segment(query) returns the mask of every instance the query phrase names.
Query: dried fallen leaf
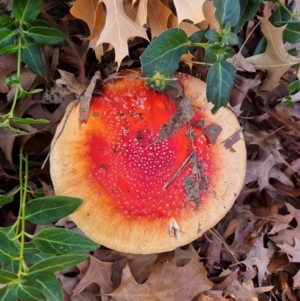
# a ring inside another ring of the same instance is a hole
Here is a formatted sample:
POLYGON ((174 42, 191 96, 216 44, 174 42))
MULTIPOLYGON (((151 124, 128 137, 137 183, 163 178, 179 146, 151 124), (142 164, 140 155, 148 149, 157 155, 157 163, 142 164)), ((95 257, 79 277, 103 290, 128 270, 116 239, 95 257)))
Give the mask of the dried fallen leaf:
POLYGON ((168 119, 167 123, 162 126, 160 130, 159 135, 155 141, 155 143, 158 143, 171 136, 179 130, 183 126, 188 122, 189 122, 194 115, 194 108, 191 99, 187 96, 185 96, 180 102, 176 109, 176 110, 169 120, 168 119))
POLYGON ((124 10, 123 4, 123 0, 102 0, 105 4, 107 13, 105 25, 98 39, 96 46, 103 43, 110 43, 114 47, 115 51, 115 60, 120 68, 122 59, 128 55, 128 47, 127 43, 128 39, 134 37, 138 36, 148 40, 145 28, 131 20, 127 15, 124 10))
POLYGON ((151 31, 151 35, 152 39, 154 38, 164 31, 168 29, 168 19, 169 17, 172 13, 172 11, 159 0, 148 0, 148 16, 149 24, 151 31))
POLYGON ((196 256, 186 265, 182 267, 176 267, 174 253, 164 253, 159 255, 153 267, 153 270, 148 280, 142 284, 138 284, 131 275, 129 267, 127 265, 124 270, 121 284, 119 288, 109 295, 118 301, 159 301, 172 301, 176 300, 185 301, 189 301, 201 292, 211 289, 213 284, 207 277, 203 263, 199 262, 198 256, 196 256))
POLYGON ((174 0, 174 3, 176 10, 178 18, 178 24, 180 24, 183 20, 187 19, 190 20, 195 23, 198 23, 204 20, 205 20, 202 7, 205 0, 174 0))
POLYGON ((207 136, 209 140, 209 141, 213 146, 216 142, 218 137, 222 130, 222 128, 221 126, 217 124, 212 123, 207 126, 203 128, 203 134, 207 136))
POLYGON ((300 62, 300 58, 295 57, 290 55, 285 48, 283 41, 283 32, 287 26, 276 27, 271 24, 268 20, 262 17, 258 17, 261 22, 262 31, 267 40, 267 47, 264 53, 247 58, 246 61, 254 65, 256 69, 263 70, 267 70, 267 77, 261 88, 263 90, 270 90, 274 88, 279 85, 279 81, 281 77, 291 66, 300 62))

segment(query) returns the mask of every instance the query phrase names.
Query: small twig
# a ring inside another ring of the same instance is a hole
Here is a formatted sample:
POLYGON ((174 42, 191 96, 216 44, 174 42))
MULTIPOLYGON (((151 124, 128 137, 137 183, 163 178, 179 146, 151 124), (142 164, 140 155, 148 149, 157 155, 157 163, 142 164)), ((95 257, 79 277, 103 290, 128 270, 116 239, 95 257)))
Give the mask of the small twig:
POLYGON ((66 115, 63 125, 55 140, 52 144, 48 154, 43 163, 41 169, 43 169, 50 156, 51 153, 57 141, 60 137, 62 134, 67 122, 69 117, 71 113, 74 108, 79 102, 80 101, 76 100, 71 107, 66 115))
POLYGON ((182 171, 185 167, 188 162, 189 162, 192 157, 194 153, 194 151, 192 151, 185 161, 182 164, 178 169, 164 185, 162 189, 165 190, 175 179, 182 171))

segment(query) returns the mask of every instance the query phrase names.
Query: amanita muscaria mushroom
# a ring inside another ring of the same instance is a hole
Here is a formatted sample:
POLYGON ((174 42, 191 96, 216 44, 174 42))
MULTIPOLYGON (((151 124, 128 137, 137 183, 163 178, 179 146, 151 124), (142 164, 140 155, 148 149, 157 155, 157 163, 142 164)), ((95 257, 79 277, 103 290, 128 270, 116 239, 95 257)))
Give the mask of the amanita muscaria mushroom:
POLYGON ((175 112, 176 106, 167 95, 147 87, 138 70, 122 72, 119 77, 103 84, 100 96, 94 96, 91 102, 88 120, 79 126, 79 104, 69 113, 69 109, 58 127, 53 142, 53 149, 51 155, 51 175, 56 194, 83 198, 83 203, 70 217, 85 234, 95 241, 115 250, 133 253, 153 253, 167 251, 191 242, 217 223, 229 210, 239 193, 243 184, 246 158, 244 142, 242 138, 233 145, 234 150, 224 147, 224 141, 239 130, 239 124, 230 109, 221 108, 216 115, 211 115, 211 104, 206 102, 205 95, 206 83, 186 74, 176 73, 177 77, 184 93, 192 100, 194 116, 175 133, 159 142, 158 137, 161 129, 175 112), (219 125, 222 129, 213 145, 203 130, 210 125, 219 125))

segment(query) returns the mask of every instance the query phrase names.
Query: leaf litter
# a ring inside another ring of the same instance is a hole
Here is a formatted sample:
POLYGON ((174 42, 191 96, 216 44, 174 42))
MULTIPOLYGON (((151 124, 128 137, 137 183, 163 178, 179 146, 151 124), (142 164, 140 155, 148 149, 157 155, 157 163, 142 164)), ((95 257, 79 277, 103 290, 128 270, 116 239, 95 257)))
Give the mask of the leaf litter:
MULTIPOLYGON (((70 270, 58 272, 65 300, 93 300, 106 301, 123 300, 206 301, 243 300, 247 301, 282 300, 290 301, 299 300, 300 290, 299 254, 300 242, 300 158, 299 121, 300 117, 299 92, 291 96, 295 107, 284 107, 279 103, 286 93, 286 85, 295 77, 295 71, 291 67, 300 60, 288 54, 282 40, 284 27, 273 27, 268 20, 275 3, 269 3, 260 10, 261 31, 269 42, 266 51, 256 56, 246 57, 251 51, 251 43, 245 43, 244 52, 233 58, 239 68, 249 72, 238 71, 229 105, 239 119, 247 148, 247 174, 244 187, 235 204, 224 218, 212 229, 187 246, 163 254, 136 255, 122 253, 102 247, 89 256, 88 260, 70 270)), ((56 56, 54 51, 43 51, 45 64, 49 66, 45 80, 38 77, 24 67, 21 72, 21 82, 24 89, 28 90, 45 85, 49 90, 48 101, 44 100, 41 93, 18 101, 16 113, 19 118, 26 116, 38 119, 48 119, 51 123, 44 125, 22 127, 29 133, 23 136, 12 134, 0 128, 0 194, 8 194, 18 186, 17 169, 18 156, 16 149, 21 144, 30 154, 30 160, 37 166, 29 172, 30 189, 44 188, 46 195, 51 193, 51 183, 48 164, 43 170, 39 167, 47 155, 56 126, 61 119, 69 102, 75 97, 64 85, 87 86, 98 69, 104 77, 121 68, 137 65, 139 56, 145 47, 145 41, 132 39, 137 35, 146 38, 146 29, 135 21, 138 12, 140 21, 149 19, 149 27, 154 33, 152 38, 166 28, 178 26, 178 18, 174 13, 183 2, 174 1, 174 7, 169 6, 170 1, 156 0, 125 1, 114 0, 126 31, 133 23, 134 29, 116 39, 122 28, 118 22, 118 16, 106 5, 109 1, 77 0, 71 11, 75 17, 65 16, 57 26, 69 36, 69 45, 63 47, 56 56), (58 64, 60 69, 73 75, 72 79, 66 80, 61 86, 54 82, 58 80, 58 64), (88 46, 92 47, 100 63, 93 59, 88 46), (81 20, 85 20, 91 33, 87 32, 81 20), (107 28, 106 17, 113 25, 112 29, 107 28), (160 7, 163 11, 154 16, 156 7, 160 7), (94 8, 88 10, 80 9, 80 5, 94 8), (145 6, 143 10, 138 10, 140 2, 145 6), (115 54, 118 66, 113 65, 115 54), (51 96, 55 95, 55 101, 51 101, 51 96)), ((189 123, 193 116, 191 102, 174 83, 166 93, 179 105, 174 115, 162 129, 157 141, 167 139, 184 125, 189 123)), ((16 58, 11 54, 0 57, 0 109, 2 113, 8 111, 14 95, 14 86, 6 86, 3 78, 16 72, 16 58)), ((211 1, 188 0, 185 9, 185 16, 179 27, 192 33, 196 26, 185 20, 197 21, 191 8, 203 4, 203 19, 213 28, 218 28, 211 1)), ((192 152, 184 164, 193 164, 193 175, 186 179, 186 191, 190 199, 195 201, 195 192, 202 188, 192 180, 194 175, 201 175, 201 167, 192 152)), ((16 219, 17 200, 0 208, 0 226, 10 226, 16 219)), ((180 70, 203 78, 207 66, 197 65, 192 61, 200 54, 196 52, 187 65, 181 65, 180 70)), ((199 123, 212 145, 221 129, 214 125, 206 127, 204 119, 199 123)), ((238 132, 222 142, 224 146, 234 151, 234 145, 240 137, 238 132)), ((255 34, 250 42, 259 43, 255 34)), ((65 220, 58 226, 68 226, 65 220)), ((50 16, 43 12, 42 17, 46 19, 50 16)), ((165 186, 176 178, 176 173, 165 186)), ((37 231, 33 226, 29 232, 37 231)), ((183 18, 181 10, 179 21, 183 18)), ((88 110, 88 101, 84 110, 88 110)), ((248 24, 247 30, 253 28, 248 24)))

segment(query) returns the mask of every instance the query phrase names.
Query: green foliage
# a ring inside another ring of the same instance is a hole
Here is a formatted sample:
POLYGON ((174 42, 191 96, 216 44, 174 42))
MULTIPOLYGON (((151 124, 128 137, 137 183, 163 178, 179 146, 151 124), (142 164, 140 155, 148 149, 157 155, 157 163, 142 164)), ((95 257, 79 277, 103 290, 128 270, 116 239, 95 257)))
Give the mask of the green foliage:
POLYGON ((88 257, 87 253, 96 249, 99 245, 82 235, 66 229, 54 228, 45 228, 36 234, 32 235, 26 232, 25 225, 26 220, 36 224, 48 224, 68 215, 78 208, 83 203, 81 199, 57 196, 43 197, 40 190, 30 194, 40 196, 28 202, 28 183, 29 163, 27 154, 23 154, 23 150, 21 148, 19 166, 20 188, 9 194, 0 196, 0 206, 13 201, 17 191, 20 196, 20 207, 19 214, 14 225, 7 228, 0 228, 0 283, 3 287, 0 290, 0 301, 13 300, 18 299, 22 301, 33 300, 63 301, 63 298, 61 294, 60 285, 54 273, 60 270, 72 267, 88 257), (30 238, 32 242, 25 242, 25 237, 30 238))
POLYGON ((17 68, 17 72, 16 76, 18 80, 9 77, 5 81, 7 85, 16 85, 15 96, 9 113, 0 115, 0 127, 8 128, 13 132, 19 134, 26 134, 26 132, 15 127, 14 125, 35 124, 46 124, 47 120, 34 120, 31 118, 14 118, 14 110, 18 99, 24 98, 31 94, 39 93, 43 90, 38 89, 28 92, 23 89, 20 83, 20 79, 21 63, 23 62, 35 73, 43 78, 43 62, 40 47, 42 45, 67 45, 66 37, 49 23, 43 20, 39 20, 38 17, 41 11, 43 2, 42 0, 13 0, 12 7, 13 17, 6 15, 0 16, 0 55, 5 55, 9 53, 16 53, 18 58, 17 68))
MULTIPOLYGON (((223 61, 236 53, 232 47, 238 43, 238 37, 231 27, 236 25, 240 20, 240 2, 237 0, 214 0, 213 3, 216 9, 215 15, 220 25, 220 30, 211 29, 205 33, 205 37, 208 41, 204 43, 201 40, 203 36, 203 31, 188 37, 184 31, 180 29, 170 29, 164 32, 151 42, 140 58, 142 66, 142 72, 149 78, 147 84, 161 91, 168 85, 168 81, 178 67, 181 56, 187 53, 189 49, 200 46, 205 48, 205 62, 212 65, 211 69, 208 74, 207 84, 208 82, 207 97, 208 101, 214 103, 213 113, 216 113, 221 106, 226 106, 232 90, 235 72, 233 64, 223 61), (212 83, 215 86, 211 87, 212 83)), ((248 19, 248 14, 243 17, 244 22, 248 19)))

